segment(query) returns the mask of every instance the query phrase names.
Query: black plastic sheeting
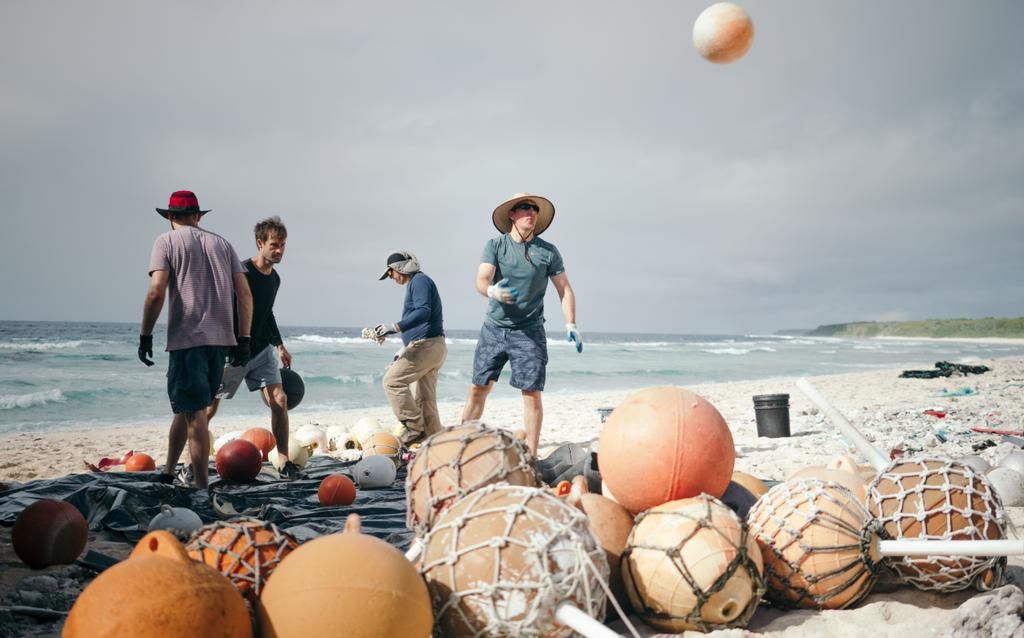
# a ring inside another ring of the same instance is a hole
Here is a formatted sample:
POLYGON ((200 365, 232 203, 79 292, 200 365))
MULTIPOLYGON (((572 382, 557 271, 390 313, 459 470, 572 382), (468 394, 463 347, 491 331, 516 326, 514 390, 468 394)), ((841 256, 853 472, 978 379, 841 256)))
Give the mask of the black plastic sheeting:
POLYGON ((931 370, 905 370, 900 374, 900 378, 932 378, 949 377, 955 374, 965 376, 971 374, 982 374, 992 369, 984 365, 976 366, 953 363, 943 361, 935 363, 935 369, 931 370))
POLYGON ((354 463, 345 463, 327 456, 317 456, 310 459, 303 471, 308 478, 290 481, 279 480, 276 471, 268 463, 253 483, 237 483, 218 480, 211 461, 209 491, 162 483, 156 472, 99 472, 69 475, 58 479, 32 481, 0 492, 0 524, 12 525, 25 507, 41 499, 65 500, 76 506, 89 522, 90 530, 99 540, 136 542, 146 533, 149 522, 160 510, 162 504, 193 509, 205 523, 241 516, 250 516, 273 523, 303 542, 323 535, 342 531, 347 516, 352 513, 360 514, 363 531, 404 550, 412 541, 412 533, 406 528, 405 467, 401 468, 392 487, 376 489, 357 489, 356 501, 348 506, 320 506, 317 493, 321 480, 330 474, 341 473, 352 477, 351 469, 354 463))

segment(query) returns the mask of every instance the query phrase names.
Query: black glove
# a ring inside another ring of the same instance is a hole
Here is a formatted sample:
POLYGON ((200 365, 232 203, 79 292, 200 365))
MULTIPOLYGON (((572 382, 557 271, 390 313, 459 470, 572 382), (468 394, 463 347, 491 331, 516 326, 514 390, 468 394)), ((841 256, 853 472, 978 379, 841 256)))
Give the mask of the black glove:
POLYGON ((250 344, 251 338, 247 336, 237 336, 237 344, 232 350, 230 362, 230 366, 237 367, 246 365, 251 360, 250 344))
POLYGON ((150 359, 153 357, 153 335, 140 335, 139 339, 138 356, 141 362, 148 366, 153 366, 154 362, 150 359))

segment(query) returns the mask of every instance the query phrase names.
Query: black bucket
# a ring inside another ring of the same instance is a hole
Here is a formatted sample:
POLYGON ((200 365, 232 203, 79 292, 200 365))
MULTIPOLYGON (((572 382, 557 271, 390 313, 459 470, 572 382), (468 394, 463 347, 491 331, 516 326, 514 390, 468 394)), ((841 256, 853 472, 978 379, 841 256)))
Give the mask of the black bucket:
POLYGON ((789 401, 789 394, 770 394, 768 395, 757 395, 753 396, 758 435, 760 437, 777 438, 790 436, 789 401))

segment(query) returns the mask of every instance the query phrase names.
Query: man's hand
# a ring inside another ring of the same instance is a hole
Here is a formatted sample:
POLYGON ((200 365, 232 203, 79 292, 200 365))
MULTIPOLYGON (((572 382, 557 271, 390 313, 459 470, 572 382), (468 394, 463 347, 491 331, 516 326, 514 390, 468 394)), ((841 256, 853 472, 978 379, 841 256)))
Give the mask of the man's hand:
POLYGON ((251 360, 250 344, 251 338, 248 336, 237 336, 237 345, 232 349, 230 361, 230 366, 235 367, 245 366, 251 360))
POLYGON ((150 367, 154 365, 154 361, 151 360, 153 356, 153 336, 151 335, 140 335, 139 339, 138 356, 141 362, 150 367))
POLYGON ((278 351, 282 366, 286 368, 291 368, 292 364, 292 357, 288 351, 283 344, 278 346, 278 351))
POLYGON ((398 325, 393 323, 385 324, 382 323, 377 325, 374 329, 374 334, 378 339, 382 339, 388 335, 394 334, 399 332, 398 325))
POLYGON ((503 278, 495 284, 487 287, 487 296, 492 299, 504 304, 512 304, 516 302, 518 295, 517 288, 508 286, 508 278, 503 278))
POLYGON ((567 341, 571 342, 575 342, 577 352, 582 354, 583 346, 583 342, 582 337, 575 324, 574 323, 566 324, 567 336, 567 341))

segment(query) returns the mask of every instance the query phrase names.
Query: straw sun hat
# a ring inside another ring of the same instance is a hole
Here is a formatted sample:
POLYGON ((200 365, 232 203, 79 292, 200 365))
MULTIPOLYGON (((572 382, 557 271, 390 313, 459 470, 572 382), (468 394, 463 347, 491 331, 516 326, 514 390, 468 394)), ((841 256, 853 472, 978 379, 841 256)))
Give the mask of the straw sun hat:
POLYGON ((498 206, 492 213, 492 220, 495 227, 503 234, 510 232, 512 225, 509 214, 513 207, 520 202, 527 201, 536 204, 539 208, 534 235, 540 235, 551 225, 555 212, 555 208, 551 201, 544 197, 523 192, 515 195, 498 206))

